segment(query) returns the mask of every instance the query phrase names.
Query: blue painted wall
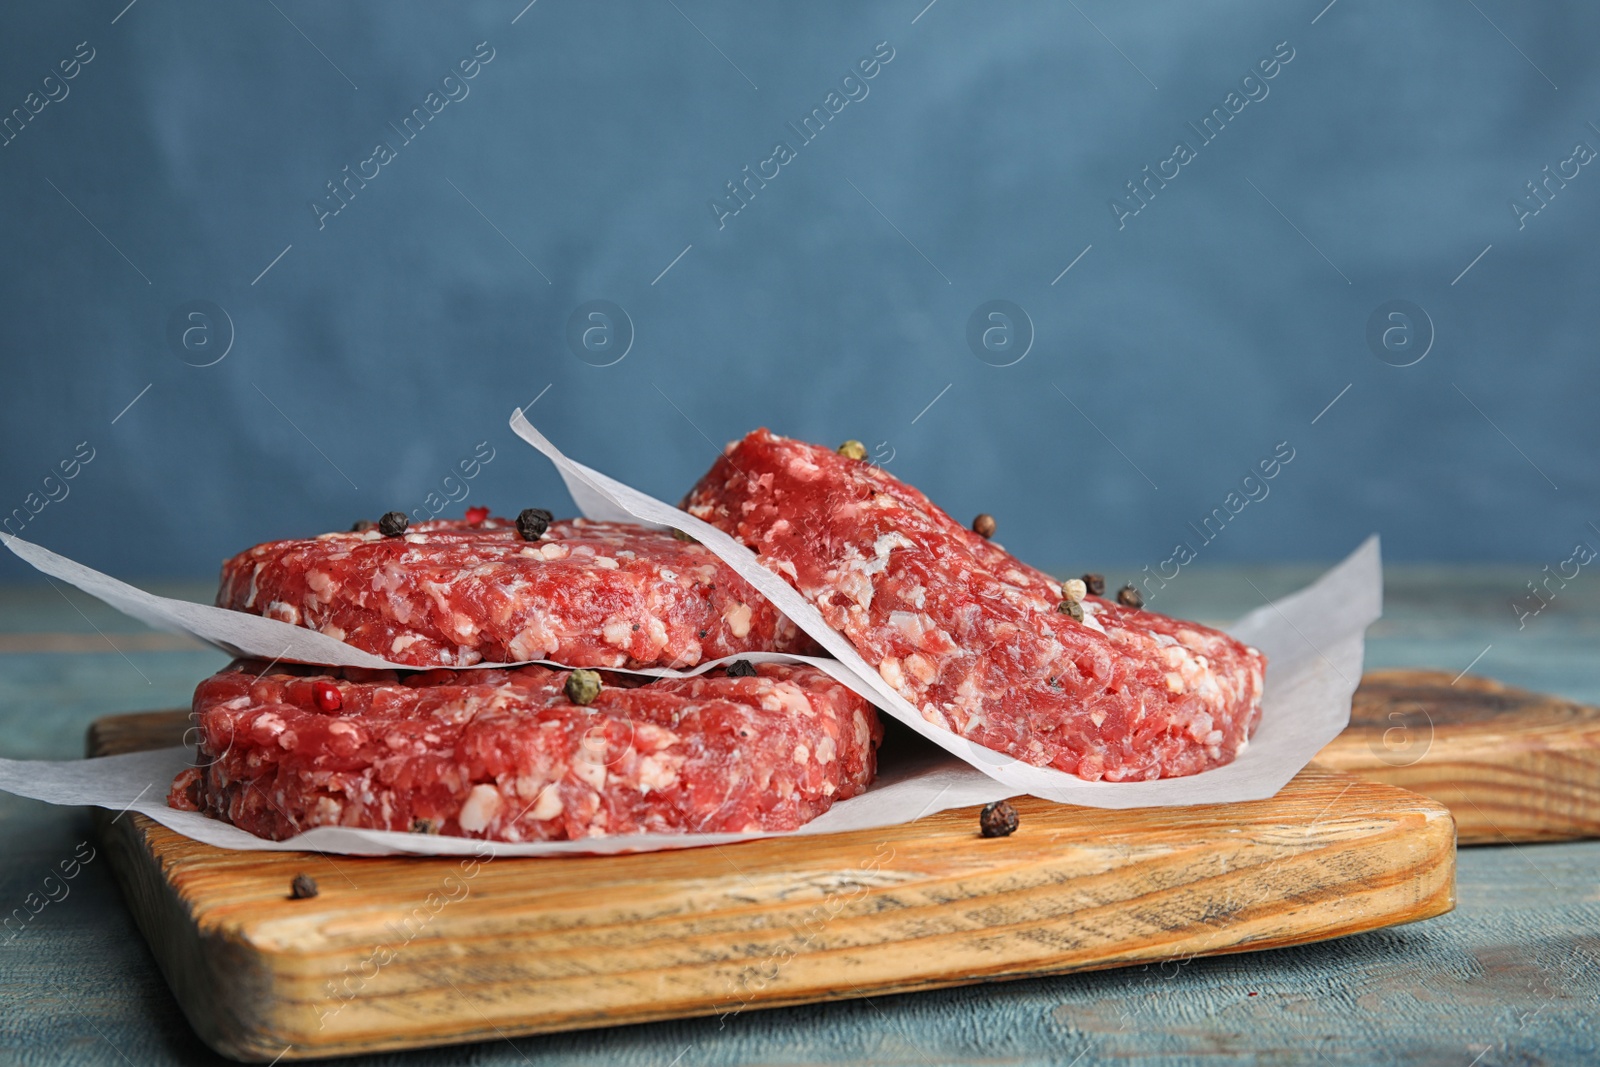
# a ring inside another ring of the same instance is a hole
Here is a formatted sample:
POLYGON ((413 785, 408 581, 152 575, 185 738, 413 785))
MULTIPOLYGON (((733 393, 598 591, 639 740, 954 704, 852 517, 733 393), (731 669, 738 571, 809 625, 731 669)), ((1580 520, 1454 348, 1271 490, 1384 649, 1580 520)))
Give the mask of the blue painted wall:
MULTIPOLYGON (((682 493, 725 441, 757 425, 830 443, 854 437, 960 517, 994 512, 1003 542, 1044 566, 1161 565, 1185 541, 1200 562, 1333 558, 1378 529, 1391 559, 1560 561, 1598 532, 1595 301, 1600 172, 1575 145, 1600 147, 1600 7, 1576 3, 1068 3, 576 3, 554 0, 459 4, 67 0, 0 11, 0 163, 3 353, 0 510, 27 518, 23 535, 127 577, 210 576, 222 557, 265 537, 313 532, 468 491, 466 504, 567 506, 557 479, 504 428, 512 406, 534 400, 533 420, 575 456, 666 498, 682 493), (624 323, 568 319, 596 299, 625 309, 634 337, 619 363, 624 323), (998 299, 1017 312, 968 330, 975 309, 998 299), (1402 319, 1368 322, 1391 300, 1411 302, 1402 319), (475 478, 445 483, 464 460, 475 478)), ((32 574, 4 557, 0 581, 32 574)))

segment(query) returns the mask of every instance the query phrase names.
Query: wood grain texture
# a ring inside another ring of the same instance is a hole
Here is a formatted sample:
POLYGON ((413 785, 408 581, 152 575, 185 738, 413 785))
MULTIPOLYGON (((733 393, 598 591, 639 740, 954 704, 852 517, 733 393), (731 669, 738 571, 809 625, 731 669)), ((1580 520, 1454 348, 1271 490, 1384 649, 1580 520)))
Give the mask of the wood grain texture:
MULTIPOLYGON (((194 843, 141 816, 97 819, 124 893, 192 1025, 213 1048, 247 1061, 322 1056, 750 1010, 1294 945, 1422 919, 1454 906, 1454 825, 1447 810, 1419 795, 1312 767, 1272 799, 1251 804, 1112 812, 1020 799, 1021 829, 1009 839, 980 839, 974 809, 954 810, 882 830, 634 856, 491 860, 332 857, 301 853, 234 852, 194 843), (316 878, 321 893, 311 900, 288 900, 290 880, 302 871, 316 878)), ((92 753, 175 743, 187 721, 182 712, 102 719, 90 732, 92 753)))
POLYGON ((1318 763, 1421 793, 1447 805, 1455 815, 1461 844, 1551 841, 1600 836, 1600 709, 1518 689, 1481 677, 1412 670, 1386 670, 1366 673, 1353 701, 1351 726, 1319 754, 1318 763))

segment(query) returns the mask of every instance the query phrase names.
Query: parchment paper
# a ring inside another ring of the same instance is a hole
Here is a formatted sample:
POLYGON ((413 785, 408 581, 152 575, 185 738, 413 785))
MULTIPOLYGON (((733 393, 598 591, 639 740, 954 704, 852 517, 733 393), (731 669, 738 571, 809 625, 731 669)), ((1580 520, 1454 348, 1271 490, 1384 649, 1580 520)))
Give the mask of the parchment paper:
MULTIPOLYGON (((925 722, 796 591, 758 563, 753 553, 710 525, 567 458, 527 422, 519 408, 511 428, 556 465, 582 513, 593 519, 639 522, 684 530, 705 544, 838 658, 834 660, 764 653, 727 658, 813 663, 949 754, 919 745, 883 752, 880 777, 866 795, 841 802, 795 834, 829 833, 896 825, 939 811, 1027 793, 1060 802, 1106 808, 1237 802, 1271 797, 1348 723, 1351 696, 1361 676, 1364 630, 1381 612, 1381 565, 1376 535, 1305 590, 1263 606, 1228 628, 1231 633, 1265 652, 1269 660, 1261 724, 1246 750, 1231 764, 1196 776, 1135 783, 1090 783, 1054 770, 1031 766, 925 722)), ((218 820, 165 806, 172 778, 197 758, 190 747, 146 753, 63 762, 0 760, 0 790, 55 803, 138 811, 195 840, 232 849, 312 850, 332 853, 525 856, 646 851, 715 845, 777 834, 628 835, 568 842, 509 844, 397 832, 321 827, 281 843, 264 840, 218 820)), ((302 627, 237 612, 155 596, 17 538, 1 534, 8 549, 42 570, 159 629, 189 634, 234 654, 343 666, 412 668, 389 662, 302 627)), ((692 676, 727 661, 721 659, 684 672, 663 669, 632 672, 657 676, 692 676)))

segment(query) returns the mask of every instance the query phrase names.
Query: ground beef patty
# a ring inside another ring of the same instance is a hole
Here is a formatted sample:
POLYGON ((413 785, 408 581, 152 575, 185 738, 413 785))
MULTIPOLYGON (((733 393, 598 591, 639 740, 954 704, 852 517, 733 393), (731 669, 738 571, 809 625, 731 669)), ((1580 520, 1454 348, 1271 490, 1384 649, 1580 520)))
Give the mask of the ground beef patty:
POLYGON ((1217 630, 1086 596, 1081 623, 1056 609, 1063 600, 1059 583, 957 523, 920 493, 872 464, 762 430, 732 444, 684 502, 685 509, 754 548, 765 566, 786 578, 927 721, 1034 765, 1054 767, 1088 780, 1140 780, 1196 773, 1235 759, 1259 720, 1264 656, 1217 630))
POLYGON ((819 670, 805 665, 756 665, 753 675, 732 677, 720 670, 692 678, 645 681, 635 676, 604 675, 605 686, 589 706, 578 706, 563 693, 569 672, 536 667, 407 673, 238 662, 198 686, 193 705, 200 732, 197 767, 177 776, 168 799, 173 808, 202 811, 266 838, 282 840, 319 825, 449 834, 511 842, 572 839, 631 833, 782 831, 796 829, 840 800, 862 793, 873 777, 881 727, 870 704, 819 670))
POLYGON ((536 541, 525 541, 511 520, 488 518, 478 523, 440 519, 415 525, 398 537, 386 537, 376 529, 261 544, 224 563, 217 604, 311 628, 394 662, 417 667, 453 667, 543 659, 578 667, 688 667, 709 659, 752 651, 812 652, 815 644, 704 546, 641 526, 580 520, 553 521, 536 541))

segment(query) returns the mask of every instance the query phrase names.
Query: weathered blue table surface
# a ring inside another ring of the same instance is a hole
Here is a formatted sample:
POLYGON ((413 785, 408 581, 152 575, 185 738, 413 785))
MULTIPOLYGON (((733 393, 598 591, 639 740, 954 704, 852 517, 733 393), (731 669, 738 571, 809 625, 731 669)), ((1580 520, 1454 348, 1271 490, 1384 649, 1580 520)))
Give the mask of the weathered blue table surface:
MULTIPOLYGON (((691 1020, 372 1057, 362 1064, 675 1064, 1092 1064, 1150 1057, 1165 1063, 1548 1064, 1600 1063, 1600 842, 1468 849, 1460 855, 1457 911, 1423 923, 1312 946, 1166 965, 747 1014, 726 1021, 691 1020)), ((137 1065, 218 1061, 192 1034, 124 907, 104 857, 96 856, 20 931, 0 931, 0 1063, 137 1065)), ((79 595, 43 587, 0 591, 0 755, 64 759, 81 753, 86 724, 106 713, 186 705, 194 683, 224 659, 181 639, 149 633, 79 595)), ((1520 630, 1511 603, 1540 567, 1523 568, 1390 569, 1387 616, 1369 633, 1368 664, 1461 670, 1480 654, 1473 672, 1600 704, 1600 588, 1579 579, 1520 630)), ((10 913, 92 835, 86 813, 0 795, 0 913, 10 913)), ((1161 609, 1212 621, 1231 619, 1261 602, 1245 576, 1269 596, 1295 588, 1309 571, 1266 569, 1186 573, 1162 595, 1161 609)))

